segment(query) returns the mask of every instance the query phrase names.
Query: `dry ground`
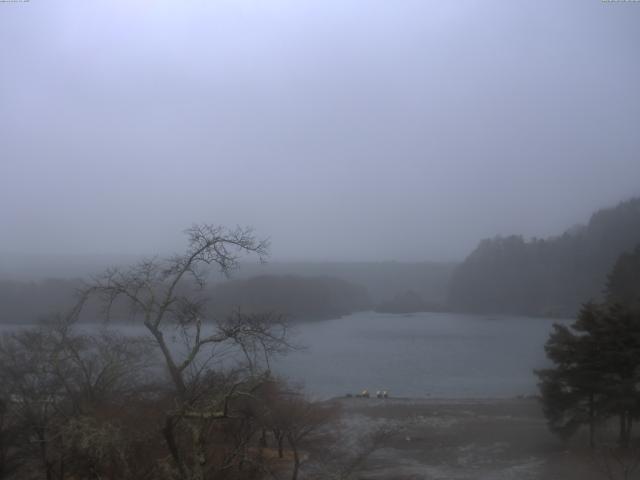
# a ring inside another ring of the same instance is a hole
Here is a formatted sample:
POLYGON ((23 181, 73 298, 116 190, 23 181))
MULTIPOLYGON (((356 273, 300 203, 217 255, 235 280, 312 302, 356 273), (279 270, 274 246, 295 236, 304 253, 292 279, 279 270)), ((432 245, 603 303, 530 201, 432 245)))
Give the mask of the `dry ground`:
MULTIPOLYGON (((345 398, 338 400, 343 406, 348 429, 355 435, 381 423, 397 424, 401 430, 385 447, 374 453, 367 464, 367 469, 358 476, 362 479, 385 479, 410 480, 426 479, 469 480, 598 480, 625 478, 615 471, 612 477, 605 474, 602 453, 593 453, 587 446, 587 440, 583 434, 566 445, 548 431, 537 399, 487 400, 433 400, 345 398)), ((639 470, 628 479, 640 478, 639 470)))

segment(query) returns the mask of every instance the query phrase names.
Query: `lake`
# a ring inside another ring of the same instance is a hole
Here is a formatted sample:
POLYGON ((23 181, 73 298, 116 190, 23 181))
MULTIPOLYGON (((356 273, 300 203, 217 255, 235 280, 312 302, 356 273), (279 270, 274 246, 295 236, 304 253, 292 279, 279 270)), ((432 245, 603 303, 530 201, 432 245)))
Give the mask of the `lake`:
POLYGON ((309 393, 325 397, 355 393, 365 388, 374 392, 379 389, 388 389, 393 396, 457 398, 506 397, 537 393, 536 378, 531 370, 550 365, 544 354, 544 346, 554 322, 566 323, 566 320, 502 316, 486 316, 443 313, 423 313, 407 315, 380 314, 368 312, 355 314, 335 320, 299 325, 296 329, 296 342, 307 346, 306 351, 298 352, 275 362, 274 370, 293 379, 303 379, 309 393))
MULTIPOLYGON (((365 388, 372 392, 381 389, 389 390, 390 395, 408 397, 475 398, 504 397, 535 394, 537 390, 533 369, 549 365, 544 353, 544 345, 554 322, 566 323, 566 320, 504 316, 469 315, 446 313, 425 313, 398 315, 363 312, 332 320, 297 324, 292 329, 294 343, 306 347, 273 362, 272 369, 275 373, 303 383, 307 391, 314 397, 325 398, 358 392, 365 388)), ((146 332, 141 326, 119 327, 131 334, 146 332)))

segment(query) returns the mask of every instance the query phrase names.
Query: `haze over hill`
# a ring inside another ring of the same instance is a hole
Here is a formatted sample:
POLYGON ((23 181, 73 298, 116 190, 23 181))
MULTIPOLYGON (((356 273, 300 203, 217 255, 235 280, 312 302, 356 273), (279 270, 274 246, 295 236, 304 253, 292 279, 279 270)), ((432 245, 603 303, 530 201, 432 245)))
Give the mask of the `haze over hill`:
POLYGON ((186 2, 130 0, 2 3, 0 26, 2 76, 0 80, 0 252, 29 255, 137 255, 181 251, 183 230, 194 222, 254 226, 258 236, 272 238, 272 261, 460 261, 482 238, 512 233, 547 238, 604 206, 638 193, 640 138, 637 133, 640 106, 637 7, 631 3, 576 0, 427 2, 415 0, 392 2, 351 0, 186 2))
MULTIPOLYGON (((421 297, 429 301, 441 304, 445 302, 448 283, 455 264, 451 263, 422 262, 416 263, 380 262, 276 262, 263 264, 244 262, 237 271, 233 272, 232 283, 242 288, 224 287, 225 277, 214 273, 211 278, 215 297, 228 308, 243 305, 237 298, 243 298, 247 305, 258 305, 291 313, 307 318, 328 318, 332 313, 336 316, 352 311, 369 309, 409 290, 418 292, 421 297), (253 300, 250 295, 238 296, 244 287, 257 278, 267 279, 252 290, 257 296, 253 300), (306 291, 308 303, 297 298, 285 299, 287 295, 298 297, 294 292, 298 286, 306 291), (332 294, 325 298, 326 306, 318 305, 324 287, 330 287, 332 294), (220 299, 221 293, 226 291, 231 296, 227 299, 220 299), (269 296, 268 291, 277 293, 267 301, 259 300, 269 296), (330 304, 348 305, 331 310, 330 304), (298 282, 282 282, 287 278, 297 278, 298 282), (345 303, 337 299, 342 295, 348 299, 345 303), (314 284, 320 291, 314 293, 314 284)), ((134 257, 99 257, 41 258, 36 262, 31 259, 6 256, 5 271, 0 273, 0 322, 32 322, 54 311, 69 309, 74 301, 74 291, 82 285, 82 278, 89 278, 112 266, 121 266, 138 259, 134 257)), ((98 318, 98 311, 92 309, 85 319, 98 318)))
POLYGON ((640 242, 640 198, 634 198, 612 207, 599 210, 592 215, 587 225, 571 227, 562 235, 545 239, 535 238, 528 240, 516 235, 486 239, 457 267, 449 285, 448 303, 450 307, 461 311, 562 316, 572 317, 576 314, 581 304, 589 300, 601 301, 607 275, 620 255, 633 250, 640 242))
MULTIPOLYGON (((577 224, 556 237, 525 239, 522 235, 498 236, 483 240, 460 264, 437 262, 276 262, 271 263, 243 262, 234 273, 232 281, 212 270, 213 298, 220 314, 241 306, 253 310, 266 309, 288 314, 295 319, 329 318, 368 309, 399 313, 448 310, 467 312, 557 316, 573 316, 581 304, 590 299, 599 300, 607 274, 620 254, 633 250, 640 242, 640 197, 595 212, 585 226, 577 224)), ((0 272, 0 322, 30 322, 53 311, 71 307, 74 292, 82 283, 79 277, 90 277, 111 266, 125 265, 136 257, 47 257, 35 258, 7 256, 0 272)), ((88 318, 97 317, 97 311, 92 311, 88 318)))

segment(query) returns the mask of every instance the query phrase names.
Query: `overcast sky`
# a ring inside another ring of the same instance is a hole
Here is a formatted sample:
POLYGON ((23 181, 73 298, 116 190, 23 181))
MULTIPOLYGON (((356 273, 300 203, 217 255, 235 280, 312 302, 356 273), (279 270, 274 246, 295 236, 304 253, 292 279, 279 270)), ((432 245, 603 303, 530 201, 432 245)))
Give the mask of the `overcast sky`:
POLYGON ((78 254, 149 253, 175 251, 183 246, 181 230, 196 222, 254 226, 260 235, 272 238, 272 259, 353 260, 446 260, 463 258, 481 238, 499 234, 550 235, 587 220, 591 211, 640 193, 640 3, 604 3, 599 0, 457 1, 401 0, 172 0, 31 0, 27 3, 0 3, 0 252, 78 254))

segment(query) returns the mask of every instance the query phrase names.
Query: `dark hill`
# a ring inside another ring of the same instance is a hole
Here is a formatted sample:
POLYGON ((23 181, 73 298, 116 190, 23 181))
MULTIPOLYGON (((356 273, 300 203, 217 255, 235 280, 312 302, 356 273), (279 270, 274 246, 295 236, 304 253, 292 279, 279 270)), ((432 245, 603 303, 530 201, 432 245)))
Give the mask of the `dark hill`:
POLYGON ((500 237, 483 240, 479 245, 454 272, 448 289, 448 305, 452 310, 483 313, 503 313, 536 315, 573 316, 581 304, 590 299, 598 300, 602 298, 602 285, 619 255, 634 248, 640 241, 640 198, 634 198, 611 208, 604 209, 594 213, 586 226, 572 228, 560 236, 546 239, 534 239, 527 241, 520 236, 500 237))
POLYGON ((263 275, 246 279, 234 280, 218 284, 213 288, 212 299, 213 308, 222 314, 239 307, 245 311, 273 311, 281 313, 293 320, 326 319, 335 318, 355 312, 370 309, 371 301, 365 288, 342 279, 330 277, 315 277, 263 275))

